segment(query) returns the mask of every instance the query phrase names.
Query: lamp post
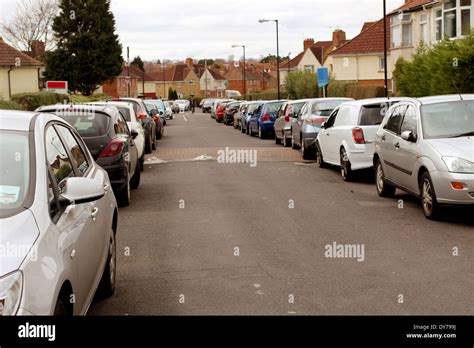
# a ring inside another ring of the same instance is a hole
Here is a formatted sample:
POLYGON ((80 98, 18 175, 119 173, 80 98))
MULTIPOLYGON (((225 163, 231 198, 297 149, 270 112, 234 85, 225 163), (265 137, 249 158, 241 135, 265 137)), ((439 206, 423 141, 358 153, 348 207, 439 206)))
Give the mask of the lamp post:
POLYGON ((388 80, 387 61, 387 55, 388 57, 387 48, 387 23, 386 4, 386 0, 383 0, 383 4, 384 32, 384 80, 386 97, 389 98, 388 80))
POLYGON ((280 97, 280 65, 279 46, 279 20, 277 19, 261 19, 260 18, 259 23, 273 22, 272 21, 276 23, 276 30, 277 50, 277 81, 278 95, 278 99, 282 99, 280 97))
POLYGON ((169 95, 168 98, 166 96, 167 91, 166 90, 166 69, 164 61, 164 59, 162 63, 163 78, 164 92, 163 97, 164 99, 169 99, 169 95))
POLYGON ((243 49, 243 82, 242 80, 243 86, 243 90, 244 98, 246 98, 247 91, 246 78, 246 46, 244 45, 232 45, 232 48, 242 47, 243 49))

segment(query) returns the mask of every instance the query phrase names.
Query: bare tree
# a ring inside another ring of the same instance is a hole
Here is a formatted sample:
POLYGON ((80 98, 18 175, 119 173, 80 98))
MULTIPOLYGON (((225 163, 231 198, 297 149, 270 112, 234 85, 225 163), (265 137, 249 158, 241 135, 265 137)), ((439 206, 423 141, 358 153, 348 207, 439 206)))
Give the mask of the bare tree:
POLYGON ((0 25, 0 32, 6 41, 16 48, 23 51, 32 52, 32 46, 35 41, 41 41, 45 43, 46 50, 51 49, 54 45, 54 38, 51 27, 58 12, 58 0, 21 0, 16 6, 13 16, 7 21, 3 21, 0 25))

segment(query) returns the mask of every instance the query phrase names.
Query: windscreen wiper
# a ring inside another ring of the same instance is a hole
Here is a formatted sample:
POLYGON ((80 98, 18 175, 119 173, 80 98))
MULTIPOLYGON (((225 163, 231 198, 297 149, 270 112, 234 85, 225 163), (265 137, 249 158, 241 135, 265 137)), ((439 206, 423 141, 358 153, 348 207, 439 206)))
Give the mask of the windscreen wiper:
POLYGON ((452 138, 456 138, 470 136, 474 136, 474 131, 472 131, 465 133, 461 134, 451 137, 452 138))

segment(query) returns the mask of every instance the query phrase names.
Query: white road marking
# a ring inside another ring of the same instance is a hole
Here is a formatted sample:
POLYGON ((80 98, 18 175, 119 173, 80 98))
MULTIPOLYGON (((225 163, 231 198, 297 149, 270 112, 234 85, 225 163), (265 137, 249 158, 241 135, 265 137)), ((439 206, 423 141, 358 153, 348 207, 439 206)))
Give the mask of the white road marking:
POLYGON ((188 121, 185 115, 182 115, 184 120, 186 121, 184 122, 188 122, 188 121))
POLYGON ((254 284, 254 287, 258 289, 259 288, 262 286, 259 284, 254 284))

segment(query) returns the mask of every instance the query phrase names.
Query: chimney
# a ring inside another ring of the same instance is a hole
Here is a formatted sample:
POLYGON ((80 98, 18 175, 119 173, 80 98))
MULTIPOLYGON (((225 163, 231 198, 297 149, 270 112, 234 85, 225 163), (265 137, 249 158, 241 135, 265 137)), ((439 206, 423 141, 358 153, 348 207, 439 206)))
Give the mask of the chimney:
POLYGON ((346 34, 343 30, 337 29, 333 32, 333 44, 335 47, 339 47, 346 39, 346 34))
POLYGON ((192 58, 188 58, 185 60, 185 64, 190 68, 193 68, 194 66, 194 60, 192 58))
POLYGON ((37 40, 34 40, 31 45, 32 52, 31 53, 32 57, 41 61, 44 58, 45 54, 45 43, 41 41, 37 40))
POLYGON ((314 43, 314 39, 310 38, 304 40, 304 51, 305 51, 309 48, 313 46, 315 42, 314 43))

